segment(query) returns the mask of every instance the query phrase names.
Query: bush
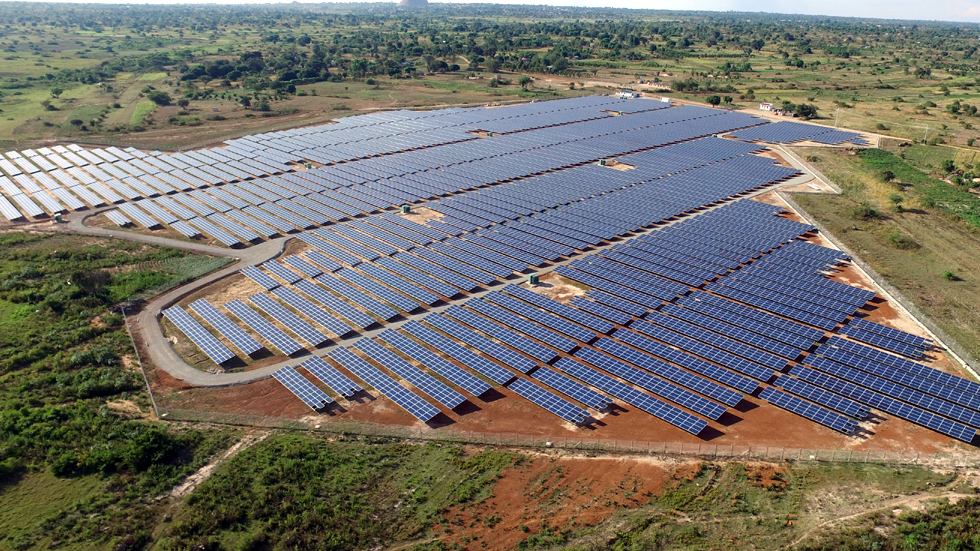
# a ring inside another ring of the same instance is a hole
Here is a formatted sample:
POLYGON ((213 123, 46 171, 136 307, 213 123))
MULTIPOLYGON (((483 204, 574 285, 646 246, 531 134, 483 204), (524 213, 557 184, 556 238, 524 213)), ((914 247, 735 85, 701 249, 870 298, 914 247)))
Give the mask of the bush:
POLYGON ((917 249, 921 246, 911 237, 896 231, 886 237, 886 241, 891 245, 898 249, 905 250, 912 250, 917 249))
POLYGON ((147 99, 154 102, 158 105, 163 106, 170 105, 172 99, 170 95, 162 91, 154 90, 146 94, 147 99))
POLYGON ((945 270, 942 274, 943 278, 949 281, 955 282, 956 281, 961 281, 961 278, 960 278, 953 272, 949 270, 945 270))
POLYGON ((853 218, 867 221, 879 219, 883 218, 882 214, 869 203, 866 201, 855 206, 850 210, 850 214, 853 218))

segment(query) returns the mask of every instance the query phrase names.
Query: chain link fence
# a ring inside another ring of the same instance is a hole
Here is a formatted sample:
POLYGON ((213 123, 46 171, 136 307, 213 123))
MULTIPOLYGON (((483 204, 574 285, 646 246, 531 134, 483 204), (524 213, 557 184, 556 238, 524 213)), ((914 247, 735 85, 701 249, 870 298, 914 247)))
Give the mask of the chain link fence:
POLYGON ((980 454, 960 453, 937 453, 927 454, 897 451, 801 448, 702 443, 694 443, 556 436, 507 433, 455 431, 443 428, 418 428, 332 420, 319 424, 298 420, 247 414, 237 414, 161 408, 161 419, 166 421, 209 423, 237 426, 273 428, 337 435, 371 437, 412 441, 509 447, 533 450, 557 449, 597 454, 633 454, 711 460, 735 460, 739 461, 869 463, 892 465, 916 465, 934 468, 980 468, 980 454))

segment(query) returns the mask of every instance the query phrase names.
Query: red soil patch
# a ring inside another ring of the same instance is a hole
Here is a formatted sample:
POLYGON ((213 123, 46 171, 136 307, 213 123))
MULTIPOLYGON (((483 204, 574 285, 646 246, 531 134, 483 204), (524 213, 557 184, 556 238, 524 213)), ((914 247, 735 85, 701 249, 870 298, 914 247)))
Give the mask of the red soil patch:
POLYGON ((452 507, 444 516, 445 522, 434 526, 434 531, 442 543, 448 547, 457 542, 463 549, 513 550, 519 542, 546 526, 562 530, 594 526, 607 518, 617 509, 635 507, 646 504, 676 479, 675 466, 628 458, 611 459, 535 456, 503 471, 494 488, 492 497, 478 504, 452 507))

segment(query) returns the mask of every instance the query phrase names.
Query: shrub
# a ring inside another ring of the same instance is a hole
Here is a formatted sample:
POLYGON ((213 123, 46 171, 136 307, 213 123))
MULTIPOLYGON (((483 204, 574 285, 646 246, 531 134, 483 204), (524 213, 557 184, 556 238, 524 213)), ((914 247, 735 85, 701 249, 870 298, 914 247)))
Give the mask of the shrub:
POLYGON ((891 245, 898 249, 905 250, 913 250, 919 248, 920 246, 912 237, 901 233, 898 230, 886 236, 886 241, 891 245))
POLYGON ((850 210, 850 214, 853 218, 867 221, 879 219, 883 217, 877 209, 875 209, 869 202, 865 201, 855 206, 850 210))
POLYGON ((172 100, 170 95, 162 91, 155 90, 146 94, 147 99, 154 102, 158 105, 165 106, 170 104, 172 100))
POLYGON ((953 272, 949 270, 945 270, 942 274, 942 277, 947 280, 955 282, 956 281, 961 281, 961 278, 960 278, 953 272))

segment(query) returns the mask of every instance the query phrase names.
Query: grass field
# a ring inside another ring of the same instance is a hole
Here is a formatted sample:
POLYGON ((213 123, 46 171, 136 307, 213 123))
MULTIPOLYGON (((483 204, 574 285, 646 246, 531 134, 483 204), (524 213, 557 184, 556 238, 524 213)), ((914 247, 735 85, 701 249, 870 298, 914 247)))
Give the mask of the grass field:
MULTIPOLYGON (((939 191, 955 191, 947 184, 939 182, 906 165, 908 172, 896 171, 898 184, 882 182, 876 165, 850 152, 837 152, 820 148, 793 148, 797 153, 809 159, 816 168, 845 189, 842 195, 795 194, 798 203, 900 290, 936 323, 976 357, 980 352, 980 230, 957 216, 957 210, 925 207, 922 203, 939 191), (890 198, 896 194, 902 198, 902 212, 896 211, 890 198), (870 216, 862 204, 873 209, 876 215, 870 216), (953 277, 943 277, 949 271, 953 277)), ((928 153, 932 160, 951 154, 948 150, 928 153)))

